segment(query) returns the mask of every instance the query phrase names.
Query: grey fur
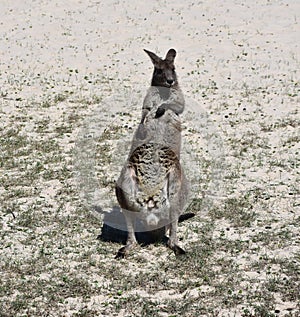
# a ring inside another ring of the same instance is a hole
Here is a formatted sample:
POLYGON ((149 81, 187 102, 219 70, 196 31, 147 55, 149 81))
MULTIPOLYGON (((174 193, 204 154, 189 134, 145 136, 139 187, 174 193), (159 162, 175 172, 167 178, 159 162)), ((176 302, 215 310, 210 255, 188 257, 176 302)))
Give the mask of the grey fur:
MULTIPOLYGON (((170 230, 169 237, 167 244, 176 254, 182 254, 186 252, 178 246, 177 235, 178 218, 182 213, 187 200, 189 190, 188 182, 184 174, 180 161, 181 137, 181 121, 179 115, 184 110, 184 100, 183 95, 179 87, 174 67, 175 50, 171 49, 167 54, 165 60, 161 59, 152 52, 146 51, 156 67, 172 68, 171 74, 175 74, 174 81, 170 87, 162 86, 150 86, 143 105, 142 120, 134 135, 127 162, 122 170, 116 185, 116 195, 125 217, 127 225, 128 237, 126 245, 119 250, 117 257, 122 257, 137 244, 134 227, 135 217, 141 219, 149 230, 153 230, 162 227, 170 230)), ((161 74, 159 71, 160 79, 155 78, 158 73, 154 70, 152 84, 161 81, 161 74)))

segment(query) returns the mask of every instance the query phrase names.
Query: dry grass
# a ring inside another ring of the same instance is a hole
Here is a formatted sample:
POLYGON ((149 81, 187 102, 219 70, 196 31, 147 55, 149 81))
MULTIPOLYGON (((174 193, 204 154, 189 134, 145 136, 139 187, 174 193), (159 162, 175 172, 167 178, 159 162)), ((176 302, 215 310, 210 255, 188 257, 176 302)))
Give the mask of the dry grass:
MULTIPOLYGON (((180 225, 179 236, 187 252, 187 256, 176 258, 164 245, 156 244, 140 247, 126 259, 117 261, 113 258, 121 244, 98 240, 102 223, 85 203, 95 189, 99 189, 97 204, 106 208, 114 200, 113 185, 124 159, 129 140, 139 118, 141 103, 147 84, 122 71, 121 62, 127 60, 123 54, 126 49, 115 47, 102 71, 85 72, 73 67, 61 68, 62 76, 57 78, 51 71, 42 73, 43 66, 29 69, 24 66, 1 72, 0 145, 0 274, 0 317, 43 316, 191 316, 296 317, 300 315, 299 180, 299 104, 300 84, 297 80, 297 58, 292 54, 281 60, 281 54, 266 56, 270 43, 261 42, 253 47, 253 39, 234 32, 235 28, 211 21, 205 34, 219 34, 214 26, 227 33, 222 38, 235 42, 231 58, 217 61, 212 55, 194 56, 191 51, 184 68, 178 68, 184 90, 203 111, 190 120, 188 104, 184 125, 185 150, 192 149, 194 154, 183 154, 187 171, 193 177, 194 199, 189 208, 197 216, 180 225), (218 186, 219 199, 207 199, 201 195, 212 191, 212 185, 218 186), (211 79, 213 67, 226 73, 226 77, 211 79), (198 119, 213 127, 213 136, 199 125, 198 119), (213 140, 222 147, 215 149, 211 147, 213 140), (79 169, 84 175, 79 180, 75 177, 79 169), (246 77, 241 81, 237 75, 244 71, 246 77), (39 93, 26 92, 40 86, 39 93), (83 135, 87 136, 86 142, 80 142, 83 135), (88 137, 87 132, 97 133, 88 137)), ((142 55, 144 66, 138 61, 130 67, 136 74, 147 71, 147 58, 142 55)), ((135 38, 139 46, 154 44, 149 36, 135 38)), ((86 60, 92 59, 92 51, 85 47, 86 60)), ((180 17, 182 10, 174 10, 172 17, 180 17)), ((188 37, 192 38, 194 30, 191 26, 188 37)), ((63 37, 67 37, 71 30, 65 29, 63 37)), ((257 31, 257 44, 262 35, 257 31)))

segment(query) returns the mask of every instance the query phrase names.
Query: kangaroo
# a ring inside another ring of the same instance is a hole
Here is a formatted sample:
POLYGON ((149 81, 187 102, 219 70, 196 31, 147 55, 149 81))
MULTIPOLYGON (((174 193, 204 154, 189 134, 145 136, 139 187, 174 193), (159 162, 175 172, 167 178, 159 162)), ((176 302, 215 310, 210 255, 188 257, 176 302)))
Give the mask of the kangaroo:
POLYGON ((144 100, 142 112, 142 119, 134 136, 128 158, 116 183, 116 195, 126 221, 128 234, 126 245, 119 250, 116 257, 124 257, 137 243, 134 226, 136 218, 141 219, 148 231, 164 227, 165 231, 169 230, 169 237, 167 241, 167 246, 174 251, 175 255, 184 254, 184 250, 178 246, 177 235, 178 221, 186 203, 189 191, 189 186, 180 162, 181 134, 181 123, 179 115, 184 111, 184 98, 178 84, 174 66, 174 60, 176 53, 174 49, 170 49, 163 60, 151 52, 145 50, 150 57, 154 65, 154 70, 151 85, 144 100))

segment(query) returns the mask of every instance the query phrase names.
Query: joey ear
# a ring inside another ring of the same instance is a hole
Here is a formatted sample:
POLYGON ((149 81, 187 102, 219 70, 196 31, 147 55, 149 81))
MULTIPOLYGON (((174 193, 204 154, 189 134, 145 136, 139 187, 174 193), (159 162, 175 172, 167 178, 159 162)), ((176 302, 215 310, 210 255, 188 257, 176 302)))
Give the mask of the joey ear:
POLYGON ((148 55, 151 59, 154 66, 158 64, 162 61, 162 59, 156 55, 156 54, 145 49, 144 50, 148 55))
POLYGON ((165 60, 168 62, 173 63, 176 56, 176 51, 173 49, 171 49, 167 52, 165 60))

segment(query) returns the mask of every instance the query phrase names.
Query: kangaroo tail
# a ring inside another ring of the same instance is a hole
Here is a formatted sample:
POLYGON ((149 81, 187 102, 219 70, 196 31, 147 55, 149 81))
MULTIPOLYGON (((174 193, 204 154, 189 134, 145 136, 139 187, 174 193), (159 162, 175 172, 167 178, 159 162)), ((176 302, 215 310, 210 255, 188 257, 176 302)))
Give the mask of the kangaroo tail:
POLYGON ((187 214, 183 214, 179 216, 178 222, 182 222, 189 219, 194 217, 195 215, 195 213, 185 213, 187 214))

